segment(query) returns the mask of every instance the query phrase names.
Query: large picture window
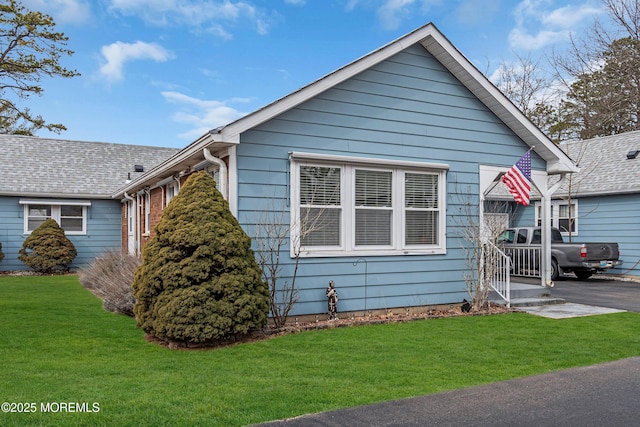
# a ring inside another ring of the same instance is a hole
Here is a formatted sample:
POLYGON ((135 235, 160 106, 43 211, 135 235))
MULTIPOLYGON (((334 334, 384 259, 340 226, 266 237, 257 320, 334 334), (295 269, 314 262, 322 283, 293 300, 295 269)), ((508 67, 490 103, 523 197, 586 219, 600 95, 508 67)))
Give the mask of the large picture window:
POLYGON ((308 160, 298 154, 299 159, 293 159, 291 166, 292 177, 291 188, 292 210, 292 255, 298 248, 300 256, 328 256, 418 254, 445 253, 444 230, 446 165, 424 165, 414 162, 387 162, 340 158, 335 161, 327 155, 319 161, 313 158, 308 160))
POLYGON ((87 234, 87 208, 91 203, 87 201, 57 201, 49 202, 37 200, 25 200, 23 199, 19 201, 24 207, 24 233, 29 234, 39 226, 47 219, 54 219, 67 234, 74 235, 87 234))

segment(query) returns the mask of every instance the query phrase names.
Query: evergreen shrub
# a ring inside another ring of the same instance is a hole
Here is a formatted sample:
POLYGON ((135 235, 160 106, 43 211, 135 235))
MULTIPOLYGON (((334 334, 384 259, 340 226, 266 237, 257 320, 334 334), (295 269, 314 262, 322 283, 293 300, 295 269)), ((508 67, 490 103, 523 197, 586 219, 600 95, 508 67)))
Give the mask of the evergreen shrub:
POLYGON ((47 219, 28 236, 23 243, 22 247, 19 251, 18 259, 36 271, 42 273, 52 273, 58 271, 67 271, 70 265, 77 255, 77 251, 74 245, 65 235, 64 231, 54 219, 47 219))
POLYGON ((3 260, 5 255, 2 250, 2 244, 0 241, 0 261, 2 261, 3 260))
POLYGON ((133 309, 135 302, 132 286, 136 270, 141 263, 140 257, 114 251, 108 251, 95 259, 87 268, 79 270, 79 281, 83 286, 103 301, 103 308, 108 311, 134 317, 133 309))
POLYGON ((134 309, 138 326, 152 336, 171 343, 200 344, 212 343, 243 335, 266 324, 269 307, 269 294, 267 286, 261 279, 261 273, 251 248, 251 239, 242 229, 215 185, 214 179, 204 172, 197 172, 189 177, 179 192, 165 209, 162 217, 155 229, 155 237, 143 248, 143 262, 136 272, 133 286, 136 302, 134 309))

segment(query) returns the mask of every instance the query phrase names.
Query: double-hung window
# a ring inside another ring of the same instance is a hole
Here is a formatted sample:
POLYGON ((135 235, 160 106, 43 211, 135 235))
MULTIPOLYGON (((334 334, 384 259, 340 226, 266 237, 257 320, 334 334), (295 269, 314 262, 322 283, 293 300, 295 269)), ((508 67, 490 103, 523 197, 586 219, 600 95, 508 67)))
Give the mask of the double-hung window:
POLYGON ((54 219, 67 234, 72 235, 81 235, 87 233, 87 207, 92 204, 88 201, 61 200, 57 201, 31 200, 22 199, 18 202, 24 206, 24 233, 29 234, 39 226, 47 219, 54 219))
POLYGON ((299 169, 299 196, 298 203, 299 207, 296 225, 299 229, 300 244, 305 247, 316 247, 337 248, 342 245, 342 218, 343 214, 341 184, 343 179, 342 175, 343 169, 339 167, 314 165, 302 165, 299 169))
MULTIPOLYGON (((551 202, 551 217, 550 222, 552 227, 558 228, 563 236, 578 234, 578 201, 573 199, 569 205, 569 201, 561 200, 555 200, 551 202)), ((536 225, 541 226, 542 206, 540 203, 536 203, 536 225)))
POLYGON ((424 164, 416 162, 385 162, 366 159, 338 157, 295 153, 291 165, 291 195, 292 255, 309 256, 339 256, 425 254, 444 253, 446 249, 445 242, 445 182, 447 165, 424 164))
POLYGON ((171 182, 165 185, 165 206, 169 206, 168 205, 172 198, 176 196, 178 194, 179 190, 178 183, 176 182, 171 182))

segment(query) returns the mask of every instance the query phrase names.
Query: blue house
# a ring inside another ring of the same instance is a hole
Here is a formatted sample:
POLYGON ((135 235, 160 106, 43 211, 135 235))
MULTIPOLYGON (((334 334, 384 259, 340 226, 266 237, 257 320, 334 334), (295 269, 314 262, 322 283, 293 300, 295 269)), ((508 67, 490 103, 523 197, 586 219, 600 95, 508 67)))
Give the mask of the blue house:
POLYGON ((122 210, 120 200, 112 199, 111 194, 125 183, 141 175, 144 168, 151 168, 177 151, 176 149, 104 143, 52 139, 12 135, 0 135, 0 240, 5 257, 0 263, 0 271, 23 270, 27 268, 18 258, 18 252, 29 233, 45 220, 51 218, 56 220, 76 247, 78 255, 70 268, 74 269, 88 264, 98 255, 107 250, 120 250, 122 239, 122 210))
POLYGON ((463 233, 469 211, 475 219, 482 219, 485 197, 496 181, 532 146, 533 180, 544 195, 543 214, 549 215, 551 188, 547 188, 547 176, 578 171, 572 160, 525 117, 485 76, 479 71, 431 24, 427 24, 241 119, 207 133, 152 170, 114 193, 113 197, 125 200, 125 212, 145 212, 140 218, 124 214, 125 224, 136 224, 123 242, 123 247, 133 252, 153 236, 154 221, 162 215, 153 206, 164 206, 189 174, 196 170, 208 170, 215 178, 231 209, 247 233, 259 241, 259 226, 264 223, 288 227, 287 244, 282 254, 282 282, 290 281, 297 259, 298 263, 296 287, 300 290, 300 299, 294 309, 294 316, 326 312, 325 287, 333 279, 339 294, 338 311, 372 310, 455 303, 468 297, 464 276, 466 270, 463 233))
MULTIPOLYGON (((566 240, 604 242, 618 242, 624 264, 608 271, 613 274, 640 276, 640 130, 616 135, 562 144, 561 148, 580 165, 580 171, 571 175, 554 195, 552 202, 551 224, 561 230, 566 240)), ((538 203, 533 220, 540 225, 540 203, 538 203)))

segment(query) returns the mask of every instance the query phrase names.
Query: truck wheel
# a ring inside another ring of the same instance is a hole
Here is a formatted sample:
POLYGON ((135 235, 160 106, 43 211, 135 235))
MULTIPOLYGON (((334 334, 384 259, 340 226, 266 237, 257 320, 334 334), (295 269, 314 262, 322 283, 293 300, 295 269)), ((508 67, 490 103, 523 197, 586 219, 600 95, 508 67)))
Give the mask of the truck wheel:
POLYGON ((574 273, 577 277, 577 278, 581 280, 585 280, 592 276, 593 273, 590 271, 586 271, 580 270, 582 271, 574 271, 574 273))
POLYGON ((560 275, 560 273, 558 265, 556 260, 554 259, 552 259, 551 266, 551 280, 554 281, 558 279, 560 275))

